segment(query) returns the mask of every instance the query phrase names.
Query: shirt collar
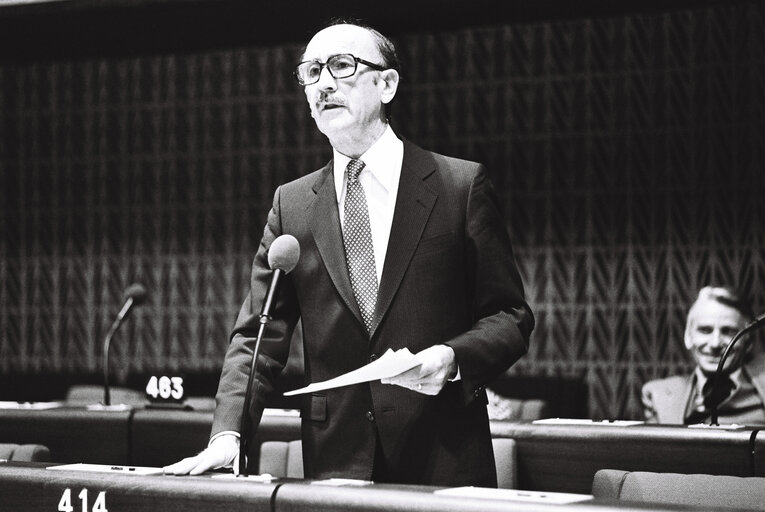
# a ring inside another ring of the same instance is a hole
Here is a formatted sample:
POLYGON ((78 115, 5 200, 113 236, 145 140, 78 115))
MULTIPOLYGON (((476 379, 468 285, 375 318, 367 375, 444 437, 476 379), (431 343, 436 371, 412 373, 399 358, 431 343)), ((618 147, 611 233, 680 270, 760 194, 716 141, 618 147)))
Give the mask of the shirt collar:
MULTIPOLYGON (((386 191, 390 192, 396 181, 396 177, 393 172, 389 172, 391 164, 391 155, 398 154, 397 148, 403 144, 388 124, 382 135, 359 159, 365 163, 365 170, 368 169, 379 183, 384 187, 386 191)), ((333 148, 334 176, 337 196, 340 197, 345 179, 345 170, 351 158, 339 152, 333 148)))
MULTIPOLYGON (((708 376, 697 366, 695 370, 695 374, 697 385, 698 392, 700 393, 707 381, 712 378, 712 375, 708 376)), ((734 389, 739 389, 742 376, 742 368, 741 366, 728 375, 731 381, 734 385, 734 389)))

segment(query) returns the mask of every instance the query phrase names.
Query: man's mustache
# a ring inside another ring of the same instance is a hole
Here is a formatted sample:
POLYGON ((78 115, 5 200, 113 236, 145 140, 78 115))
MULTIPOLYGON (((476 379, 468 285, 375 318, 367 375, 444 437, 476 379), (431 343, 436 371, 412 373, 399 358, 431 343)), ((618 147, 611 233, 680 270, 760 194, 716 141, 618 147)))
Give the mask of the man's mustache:
POLYGON ((316 108, 320 110, 324 108, 329 105, 346 107, 346 103, 344 99, 337 96, 322 95, 324 96, 320 96, 316 102, 316 108))

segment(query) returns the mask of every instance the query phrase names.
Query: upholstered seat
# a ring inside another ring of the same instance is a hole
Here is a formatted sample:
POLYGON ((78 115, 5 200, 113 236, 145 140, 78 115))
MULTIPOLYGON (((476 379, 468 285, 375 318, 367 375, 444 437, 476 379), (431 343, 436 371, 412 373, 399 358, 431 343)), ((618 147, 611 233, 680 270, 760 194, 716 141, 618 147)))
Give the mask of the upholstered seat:
POLYGON ((302 444, 300 440, 294 440, 292 441, 267 441, 262 443, 260 448, 259 473, 263 474, 267 473, 277 477, 303 478, 302 444))
POLYGON ((46 462, 50 461, 50 451, 46 446, 38 444, 22 444, 0 443, 0 459, 17 461, 34 462, 46 462))
POLYGON ((646 472, 633 472, 609 469, 602 469, 594 475, 592 492, 595 498, 606 498, 648 503, 691 505, 723 509, 727 508, 765 511, 765 477, 740 477, 724 475, 666 473, 646 472))

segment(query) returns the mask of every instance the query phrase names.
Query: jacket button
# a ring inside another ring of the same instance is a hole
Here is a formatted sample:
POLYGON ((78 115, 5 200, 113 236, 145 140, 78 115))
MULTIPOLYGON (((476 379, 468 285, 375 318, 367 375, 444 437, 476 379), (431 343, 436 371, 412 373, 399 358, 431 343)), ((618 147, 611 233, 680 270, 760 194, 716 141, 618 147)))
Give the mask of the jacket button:
POLYGON ((374 422, 375 418, 375 416, 373 411, 367 411, 366 415, 367 419, 371 422, 374 422))
POLYGON ((375 354, 371 354, 369 358, 369 361, 370 363, 376 360, 379 357, 375 354))

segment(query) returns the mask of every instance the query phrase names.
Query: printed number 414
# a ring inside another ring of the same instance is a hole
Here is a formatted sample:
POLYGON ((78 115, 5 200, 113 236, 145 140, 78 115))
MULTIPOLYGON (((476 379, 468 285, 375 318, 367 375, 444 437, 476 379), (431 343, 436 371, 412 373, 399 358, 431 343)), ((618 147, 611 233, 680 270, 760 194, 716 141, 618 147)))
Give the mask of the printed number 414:
MULTIPOLYGON (((72 504, 71 492, 70 488, 66 488, 63 493, 59 502, 57 511, 62 512, 74 512, 75 508, 72 504)), ((98 494, 90 512, 108 512, 106 505, 106 492, 101 490, 98 494)), ((88 490, 84 487, 79 494, 78 497, 81 503, 81 512, 88 512, 88 490)))

